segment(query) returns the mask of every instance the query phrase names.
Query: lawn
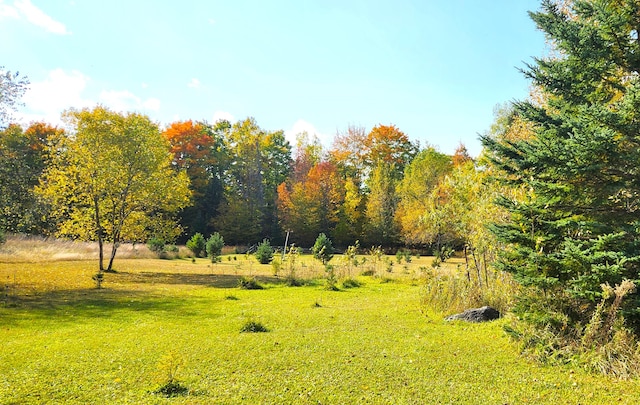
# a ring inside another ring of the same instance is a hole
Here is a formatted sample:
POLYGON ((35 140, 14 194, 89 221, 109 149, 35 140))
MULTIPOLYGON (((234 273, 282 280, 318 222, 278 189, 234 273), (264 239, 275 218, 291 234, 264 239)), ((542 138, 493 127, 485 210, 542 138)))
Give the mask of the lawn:
MULTIPOLYGON (((321 279, 299 287, 290 287, 251 257, 225 256, 220 264, 212 264, 204 259, 163 260, 146 258, 120 258, 116 263, 117 274, 106 275, 103 289, 96 290, 91 279, 97 263, 88 260, 32 261, 12 261, 0 256, 0 341, 0 404, 58 403, 99 403, 280 404, 288 403, 311 404, 423 404, 427 403, 484 404, 570 404, 637 403, 640 384, 635 381, 618 381, 566 367, 545 367, 520 358, 514 345, 502 331, 502 321, 485 324, 448 323, 421 308, 419 268, 427 264, 427 258, 419 258, 406 268, 396 264, 391 274, 384 271, 375 276, 358 277, 361 287, 327 291, 321 279), (154 392, 166 381, 172 364, 178 366, 175 377, 189 393, 169 398, 154 392), (256 276, 265 287, 262 291, 237 289, 239 276, 256 276), (265 333, 240 333, 241 327, 250 321, 259 322, 270 330, 265 333)), ((310 258, 304 258, 299 274, 309 278, 323 274, 310 258)))

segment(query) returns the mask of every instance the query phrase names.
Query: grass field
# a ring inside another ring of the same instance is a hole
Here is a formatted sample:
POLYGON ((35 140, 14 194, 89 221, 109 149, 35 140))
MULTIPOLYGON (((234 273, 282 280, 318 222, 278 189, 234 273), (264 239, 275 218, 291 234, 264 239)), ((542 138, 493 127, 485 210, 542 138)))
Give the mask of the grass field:
MULTIPOLYGON (((299 287, 288 287, 266 267, 245 256, 227 256, 217 265, 201 259, 160 260, 134 254, 116 261, 117 274, 106 274, 103 290, 96 290, 90 276, 96 273, 96 260, 69 260, 45 261, 33 246, 34 254, 25 258, 9 243, 0 253, 0 404, 56 403, 91 404, 131 403, 248 404, 441 404, 572 404, 639 403, 640 384, 636 381, 618 381, 566 367, 544 367, 520 358, 514 345, 502 331, 502 321, 485 324, 448 323, 420 308, 420 268, 428 265, 429 258, 414 259, 410 266, 394 266, 393 272, 380 271, 377 276, 357 277, 362 286, 327 292, 321 279, 299 287), (169 371, 189 392, 169 398, 154 392, 167 380, 169 371), (256 276, 266 288, 261 290, 237 289, 239 276, 256 276), (247 321, 259 322, 270 330, 266 333, 240 333, 247 321)), ((297 276, 309 279, 322 274, 320 267, 305 256, 297 276)))

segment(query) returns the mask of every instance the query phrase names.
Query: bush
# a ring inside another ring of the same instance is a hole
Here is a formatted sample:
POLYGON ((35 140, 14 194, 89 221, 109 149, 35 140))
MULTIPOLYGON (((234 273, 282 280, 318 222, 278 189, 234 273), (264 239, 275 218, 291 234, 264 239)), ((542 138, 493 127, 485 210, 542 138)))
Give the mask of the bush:
POLYGON ((396 253, 396 259, 398 264, 401 264, 402 260, 404 259, 407 264, 411 263, 412 257, 411 251, 407 249, 398 249, 396 253))
POLYGON ((321 261, 324 266, 333 258, 333 246, 331 241, 324 233, 320 233, 316 240, 312 249, 313 256, 317 259, 321 261))
POLYGON ((160 257, 164 257, 164 256, 166 252, 166 242, 161 238, 155 237, 153 237, 147 241, 148 248, 153 252, 157 254, 160 257))
POLYGON ((279 258, 275 257, 271 262, 272 271, 273 275, 277 277, 279 275, 282 265, 282 264, 279 258))
POLYGON ((240 331, 242 333, 253 333, 268 332, 269 330, 262 323, 255 321, 251 320, 251 321, 246 322, 242 327, 240 331))
POLYGON ((361 283, 355 279, 351 278, 348 278, 344 280, 343 279, 342 284, 343 288, 356 288, 361 286, 361 283))
POLYGON ((221 253, 224 246, 224 240, 222 236, 216 231, 207 241, 205 246, 207 254, 213 263, 219 262, 221 253))
POLYGON ((189 389, 183 385, 177 380, 176 376, 179 369, 183 364, 183 360, 174 352, 172 352, 162 358, 158 365, 158 370, 160 374, 160 378, 163 380, 162 385, 154 393, 159 394, 169 397, 188 394, 189 389))
POLYGON ((239 288, 243 289, 252 290, 256 290, 263 289, 264 287, 258 283, 258 281, 253 277, 241 277, 239 281, 239 288))
POLYGON ((258 260, 262 264, 269 264, 273 258, 274 251, 268 239, 264 239, 263 242, 258 245, 255 255, 258 260))
POLYGON ((195 257, 203 257, 206 253, 206 240, 201 233, 195 233, 186 243, 186 247, 192 251, 195 257))
POLYGON ((1 228, 0 231, 0 244, 2 244, 6 242, 6 237, 4 232, 1 228))

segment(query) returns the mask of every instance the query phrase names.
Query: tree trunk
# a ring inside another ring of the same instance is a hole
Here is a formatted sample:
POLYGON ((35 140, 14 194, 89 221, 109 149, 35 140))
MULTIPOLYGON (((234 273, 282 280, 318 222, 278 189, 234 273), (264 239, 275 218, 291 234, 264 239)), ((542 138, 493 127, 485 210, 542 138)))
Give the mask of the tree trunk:
POLYGON ((99 273, 104 272, 104 259, 103 236, 103 232, 100 219, 99 202, 98 198, 94 197, 95 218, 97 232, 97 236, 99 248, 99 273))
POLYGON ((469 265, 468 248, 468 244, 466 244, 464 245, 464 249, 465 265, 466 275, 469 283, 471 282, 469 265))
POLYGON ((112 246, 110 257, 107 269, 106 268, 105 272, 114 272, 113 267, 112 269, 113 264, 116 254, 119 243, 120 242, 114 241, 113 245, 112 246))

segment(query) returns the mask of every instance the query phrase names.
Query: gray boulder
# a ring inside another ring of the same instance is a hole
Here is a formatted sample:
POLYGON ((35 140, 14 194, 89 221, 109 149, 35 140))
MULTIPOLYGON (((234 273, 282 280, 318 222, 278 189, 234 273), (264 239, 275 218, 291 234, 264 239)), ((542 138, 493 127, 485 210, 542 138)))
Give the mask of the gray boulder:
POLYGON ((444 318, 448 321, 457 320, 461 320, 471 322, 485 322, 497 319, 500 317, 500 313, 495 309, 488 306, 484 306, 484 307, 472 309, 467 310, 462 313, 449 316, 450 317, 444 318))

